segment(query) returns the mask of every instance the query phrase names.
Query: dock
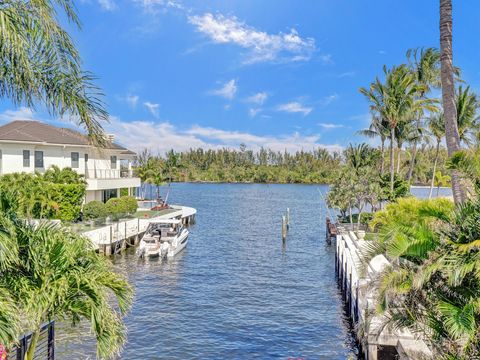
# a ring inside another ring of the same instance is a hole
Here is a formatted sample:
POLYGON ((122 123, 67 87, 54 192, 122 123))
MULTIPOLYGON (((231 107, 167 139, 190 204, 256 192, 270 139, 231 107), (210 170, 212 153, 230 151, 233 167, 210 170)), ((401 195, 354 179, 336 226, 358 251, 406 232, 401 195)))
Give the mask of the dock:
POLYGON ((128 247, 137 245, 150 222, 168 219, 180 219, 185 226, 195 223, 196 209, 190 207, 177 205, 171 205, 171 211, 161 215, 151 218, 136 218, 118 222, 81 233, 91 240, 95 250, 107 256, 118 253, 128 247))
POLYGON ((379 275, 390 263, 384 255, 378 255, 372 259, 368 265, 362 265, 362 251, 369 242, 363 239, 365 231, 354 232, 347 225, 336 225, 335 264, 335 271, 339 286, 345 306, 346 314, 352 323, 358 344, 364 345, 361 349, 364 359, 368 360, 407 359, 433 359, 433 354, 425 342, 418 335, 411 333, 408 329, 397 330, 384 326, 386 319, 382 316, 377 315, 375 311, 377 303, 377 295, 375 283, 379 275))

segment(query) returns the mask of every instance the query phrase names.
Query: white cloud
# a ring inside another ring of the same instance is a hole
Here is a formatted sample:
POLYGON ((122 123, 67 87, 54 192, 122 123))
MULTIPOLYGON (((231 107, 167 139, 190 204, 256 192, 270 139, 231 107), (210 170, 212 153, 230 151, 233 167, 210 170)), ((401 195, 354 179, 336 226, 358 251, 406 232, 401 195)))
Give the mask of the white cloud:
POLYGON ((320 60, 325 64, 333 64, 333 62, 332 55, 330 54, 323 54, 319 56, 320 60))
POLYGON ((277 106, 277 110, 292 113, 301 113, 305 116, 309 114, 313 111, 313 108, 304 105, 299 102, 288 102, 290 103, 281 104, 277 106))
POLYGON ((125 97, 125 100, 128 104, 130 106, 133 108, 135 108, 137 105, 139 100, 139 96, 137 95, 132 95, 130 94, 125 97))
POLYGON ((333 129, 342 128, 345 126, 341 124, 327 123, 319 123, 318 125, 323 128, 326 129, 333 129))
POLYGON ((337 100, 339 97, 339 95, 335 93, 333 94, 332 94, 323 98, 320 102, 322 105, 326 106, 337 100))
POLYGON ((139 4, 143 7, 144 11, 150 14, 156 15, 160 12, 166 12, 169 8, 174 9, 183 10, 187 10, 180 2, 172 0, 133 0, 134 2, 139 4))
POLYGON ((219 96, 229 100, 232 100, 235 96, 238 88, 235 79, 232 79, 219 88, 211 91, 208 93, 211 95, 219 96))
POLYGON ((152 115, 156 118, 160 117, 159 116, 159 110, 160 104, 148 102, 148 101, 143 103, 144 105, 152 115))
POLYGON ((98 2, 100 6, 103 10, 110 11, 112 11, 116 9, 117 7, 116 3, 112 0, 98 0, 98 2))
POLYGON ((190 23, 194 25, 198 31, 209 37, 214 43, 221 44, 234 44, 248 50, 244 63, 248 64, 271 61, 302 61, 309 60, 316 49, 314 38, 302 38, 295 29, 291 29, 288 33, 269 34, 249 26, 234 16, 227 17, 221 14, 206 13, 202 15, 194 15, 188 17, 190 23))
POLYGON ((20 107, 19 109, 13 110, 5 110, 4 112, 0 113, 0 122, 9 122, 15 120, 35 120, 37 115, 35 111, 30 108, 26 107, 20 107))
POLYGON ((348 71, 343 73, 342 73, 337 76, 338 78, 351 77, 355 76, 355 71, 348 71))
POLYGON ((264 105, 262 104, 267 100, 268 96, 269 95, 265 92, 259 92, 247 98, 246 101, 252 103, 260 105, 264 105))
POLYGON ((275 136, 271 135, 261 136, 244 132, 223 130, 214 128, 195 125, 184 131, 177 128, 168 122, 162 122, 158 123, 145 121, 124 122, 114 116, 106 126, 107 131, 114 134, 119 143, 134 151, 140 151, 145 148, 162 154, 171 149, 178 151, 185 151, 192 148, 219 149, 226 147, 231 148, 237 148, 242 143, 246 144, 249 149, 257 150, 261 147, 268 147, 275 151, 286 151, 293 152, 302 150, 312 150, 318 148, 325 148, 331 151, 341 151, 342 147, 338 144, 326 145, 319 143, 320 135, 305 136, 297 132, 291 134, 275 136))
POLYGON ((249 111, 249 116, 253 118, 254 117, 260 112, 263 110, 259 108, 250 108, 249 111))

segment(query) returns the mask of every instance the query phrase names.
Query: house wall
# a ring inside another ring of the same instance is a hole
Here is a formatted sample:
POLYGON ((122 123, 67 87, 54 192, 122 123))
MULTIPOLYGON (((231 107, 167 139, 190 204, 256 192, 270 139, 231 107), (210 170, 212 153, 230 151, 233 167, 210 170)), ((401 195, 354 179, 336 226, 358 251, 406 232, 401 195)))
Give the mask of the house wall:
POLYGON ((14 143, 0 142, 0 149, 1 153, 0 162, 0 174, 17 173, 25 172, 30 173, 37 171, 44 172, 54 165, 60 168, 72 167, 71 153, 75 152, 79 153, 78 168, 72 169, 83 175, 87 181, 86 203, 92 200, 102 200, 102 190, 109 189, 132 188, 140 186, 140 179, 134 178, 130 175, 126 177, 121 177, 120 171, 122 161, 128 161, 128 169, 131 169, 132 155, 120 155, 120 151, 105 149, 97 149, 88 147, 76 146, 51 145, 20 143, 14 143), (43 151, 43 156, 44 168, 35 168, 35 162, 34 155, 35 151, 43 151), (28 167, 23 167, 23 150, 30 150, 30 163, 28 167), (117 156, 116 168, 112 169, 111 156, 117 156), (88 154, 88 162, 85 161, 85 154, 88 154))
POLYGON ((75 152, 79 153, 79 161, 78 168, 73 169, 86 177, 111 178, 120 177, 120 168, 121 160, 131 160, 131 156, 121 155, 119 151, 103 149, 99 150, 85 147, 65 146, 43 145, 16 143, 0 143, 0 151, 2 152, 1 165, 1 174, 20 172, 32 173, 36 170, 42 172, 55 165, 61 168, 72 167, 71 153, 75 152), (44 155, 44 168, 40 169, 35 169, 34 164, 34 151, 43 151, 44 155), (26 167, 23 166, 23 150, 30 150, 30 166, 26 167), (116 171, 112 169, 111 158, 112 154, 117 156, 117 162, 116 171), (88 154, 88 163, 85 162, 85 154, 88 154), (95 169, 97 175, 95 177, 95 169), (107 171, 112 170, 112 172, 107 171))

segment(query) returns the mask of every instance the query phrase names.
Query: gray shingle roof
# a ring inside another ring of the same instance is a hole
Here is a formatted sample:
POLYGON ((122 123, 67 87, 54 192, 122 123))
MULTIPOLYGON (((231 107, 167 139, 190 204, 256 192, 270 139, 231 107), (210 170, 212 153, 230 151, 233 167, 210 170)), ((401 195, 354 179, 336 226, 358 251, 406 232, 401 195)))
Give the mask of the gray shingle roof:
MULTIPOLYGON (((0 141, 10 141, 33 142, 53 144, 76 145, 90 145, 88 137, 81 133, 72 129, 57 127, 37 121, 27 120, 16 120, 0 127, 0 141)), ((122 153, 127 154, 133 154, 135 153, 115 143, 111 142, 106 147, 110 149, 123 150, 122 153)))

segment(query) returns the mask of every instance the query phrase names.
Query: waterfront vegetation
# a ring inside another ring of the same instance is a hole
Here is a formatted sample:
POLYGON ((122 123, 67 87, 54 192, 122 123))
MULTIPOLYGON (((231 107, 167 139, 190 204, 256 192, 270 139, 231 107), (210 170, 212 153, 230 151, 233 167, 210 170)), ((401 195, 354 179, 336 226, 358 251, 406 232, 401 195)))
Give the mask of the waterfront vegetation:
POLYGON ((54 166, 48 170, 44 174, 38 173, 33 174, 23 173, 19 173, 7 174, 0 177, 0 192, 9 194, 16 199, 16 209, 17 215, 25 218, 46 219, 59 219, 65 221, 72 221, 78 219, 85 196, 86 184, 82 176, 73 170, 69 168, 60 169, 54 166))
MULTIPOLYGON (((318 149, 314 151, 301 151, 294 153, 274 151, 270 149, 261 149, 255 152, 241 145, 239 149, 226 148, 218 150, 206 149, 194 149, 184 152, 171 151, 166 154, 153 154, 146 149, 140 154, 134 167, 136 176, 140 177, 143 183, 149 183, 155 185, 163 185, 169 181, 178 182, 285 183, 331 184, 345 168, 345 163, 347 155, 345 151, 331 152, 324 149, 318 149)), ((424 141, 417 143, 417 149, 410 183, 418 185, 429 185, 433 176, 432 165, 437 158, 436 170, 446 175, 447 171, 445 166, 447 158, 447 150, 440 145, 437 152, 435 144, 425 135, 424 141)), ((396 164, 397 173, 399 178, 407 179, 410 167, 413 144, 408 144, 400 150, 394 149, 395 157, 401 159, 396 164)), ((385 152, 380 152, 378 158, 383 160, 384 166, 389 167, 389 158, 385 152)))
POLYGON ((384 255, 390 263, 379 275, 373 285, 377 298, 376 314, 381 315, 387 327, 398 329, 407 328, 422 337, 434 352, 435 358, 464 360, 480 358, 480 242, 480 165, 478 108, 479 104, 476 94, 460 80, 460 70, 453 67, 452 56, 451 0, 440 0, 440 13, 441 51, 431 48, 407 51, 407 63, 387 69, 369 87, 359 89, 369 102, 372 115, 371 127, 360 133, 380 139, 380 158, 372 150, 356 149, 362 157, 347 153, 342 177, 334 181, 328 199, 330 206, 338 209, 342 219, 356 210, 358 225, 366 204, 370 205, 370 221, 365 222, 369 229, 363 260, 366 266, 376 255, 384 255), (433 140, 434 155, 430 175, 430 198, 434 187, 451 183, 454 202, 448 199, 418 199, 393 193, 399 174, 402 180, 411 183, 422 145, 429 137, 433 140), (402 150, 405 143, 412 144, 406 178, 400 174, 402 150), (385 175, 385 144, 389 145, 388 188, 372 175, 376 170, 385 175), (446 139, 448 157, 439 163, 442 139, 446 139), (433 88, 441 88, 443 100, 435 99, 432 93, 433 88))
POLYGON ((0 343, 12 346, 23 332, 33 332, 25 360, 33 359, 41 325, 48 320, 60 320, 69 321, 74 325, 85 319, 90 322, 91 331, 98 341, 97 352, 99 358, 106 358, 118 353, 126 338, 126 330, 120 317, 129 309, 132 299, 132 290, 123 276, 112 271, 109 260, 95 253, 90 241, 65 227, 46 223, 36 226, 17 216, 18 199, 9 193, 0 192, 0 222, 1 230, 0 253, 0 343))

